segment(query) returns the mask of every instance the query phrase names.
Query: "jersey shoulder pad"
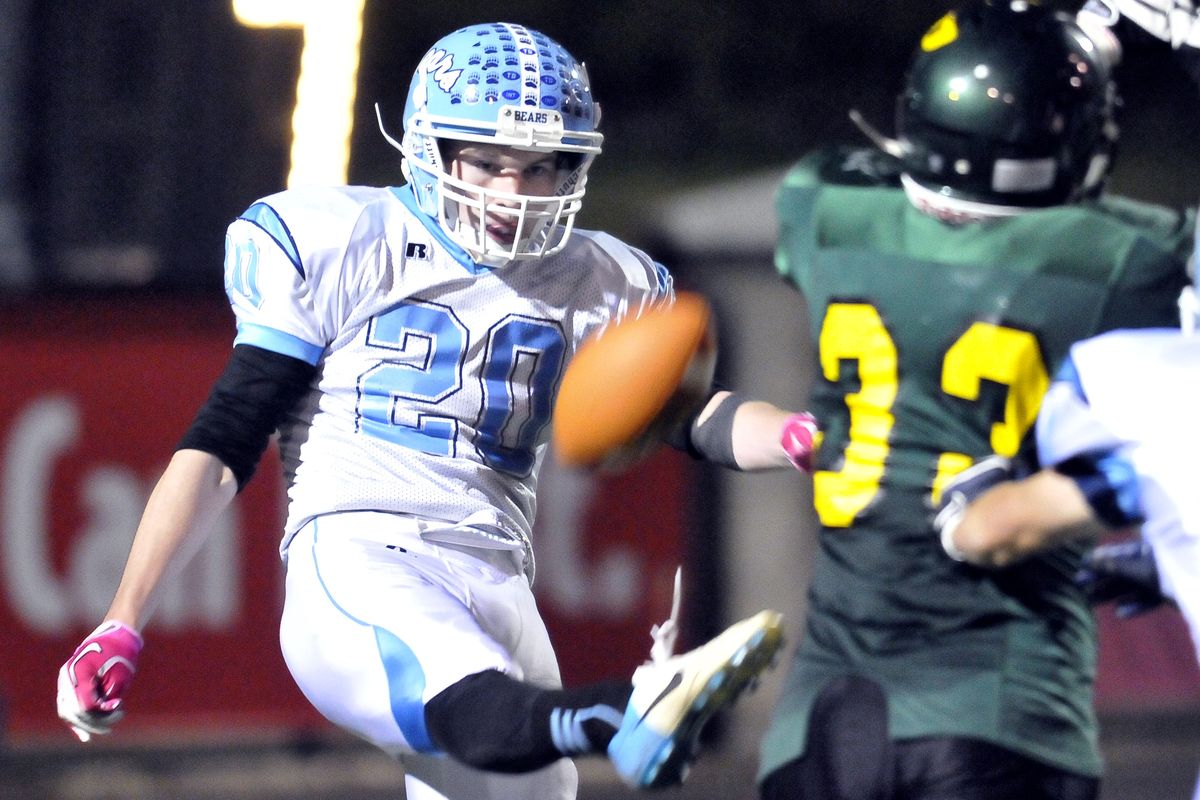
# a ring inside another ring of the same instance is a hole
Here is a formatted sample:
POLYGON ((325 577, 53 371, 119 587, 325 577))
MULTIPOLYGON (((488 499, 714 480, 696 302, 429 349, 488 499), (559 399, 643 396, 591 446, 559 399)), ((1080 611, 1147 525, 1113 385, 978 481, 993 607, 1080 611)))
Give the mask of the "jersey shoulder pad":
POLYGON ((1141 201, 1117 195, 1104 195, 1095 202, 1096 209, 1116 223, 1135 229, 1143 235, 1159 242, 1168 249, 1174 250, 1182 240, 1190 240, 1195 232, 1195 209, 1179 209, 1141 201))
POLYGON ((602 277, 610 274, 623 276, 627 283, 638 288, 647 289, 654 298, 669 296, 673 291, 673 279, 668 269, 645 252, 606 232, 575 229, 571 246, 563 253, 573 259, 584 259, 596 275, 602 277))
POLYGON ((351 240, 352 234, 361 238, 373 225, 382 231, 387 210, 399 204, 386 189, 350 186, 332 187, 313 186, 291 189, 261 198, 244 210, 230 227, 233 236, 239 223, 247 223, 261 230, 271 238, 304 275, 310 254, 344 249, 351 240))
POLYGON ((397 202, 385 188, 346 186, 336 187, 317 187, 313 186, 286 190, 257 200, 239 215, 238 219, 248 221, 270 232, 280 228, 292 231, 303 231, 308 235, 338 232, 354 226, 364 214, 382 206, 386 207, 397 202))

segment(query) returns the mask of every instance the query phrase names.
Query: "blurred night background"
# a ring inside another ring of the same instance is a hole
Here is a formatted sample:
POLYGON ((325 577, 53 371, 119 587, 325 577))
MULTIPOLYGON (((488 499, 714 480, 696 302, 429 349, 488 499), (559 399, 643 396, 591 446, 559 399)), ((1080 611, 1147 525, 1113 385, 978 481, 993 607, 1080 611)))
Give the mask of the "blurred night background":
MULTIPOLYGON (((276 662, 278 465, 264 465, 224 546, 180 592, 153 633, 127 721, 106 741, 80 748, 53 715, 52 678, 71 647, 99 621, 117 581, 142 499, 222 364, 234 331, 221 287, 224 227, 253 201, 287 186, 304 32, 299 26, 251 27, 238 20, 230 0, 0 0, 0 356, 10 383, 0 400, 0 621, 10 645, 0 671, 0 798, 401 798, 399 767, 316 721, 276 662), (170 659, 195 647, 214 656, 185 665, 170 659), (254 713, 210 716, 214 702, 254 713)), ((542 30, 586 63, 603 113, 604 150, 591 172, 580 226, 604 229, 650 251, 672 268, 680 285, 709 293, 720 316, 724 376, 773 402, 799 408, 806 394, 805 319, 793 294, 780 288, 771 268, 771 194, 781 170, 811 148, 830 142, 866 143, 847 116, 852 108, 889 135, 904 67, 920 35, 951 2, 605 0, 601 2, 366 0, 363 9, 347 182, 382 186, 401 182, 400 157, 375 127, 376 101, 396 133, 412 70, 433 40, 468 23, 509 20, 542 30)), ((548 538, 540 558, 539 596, 571 680, 634 666, 649 645, 649 622, 665 618, 675 562, 688 564, 692 635, 703 636, 762 606, 780 607, 797 635, 811 543, 810 496, 800 477, 718 476, 668 454, 625 481, 584 488, 559 475, 545 479, 547 525, 580 530, 581 543, 548 538), (553 491, 591 501, 555 503, 553 491)), ((1119 676, 1101 697, 1111 778, 1102 800, 1187 798, 1200 761, 1200 685, 1187 636, 1169 610, 1154 613, 1137 644, 1122 651, 1119 638, 1140 623, 1105 623, 1102 667, 1119 676)), ((1124 100, 1113 190, 1141 199, 1179 207, 1200 201, 1200 95, 1162 46, 1128 48, 1118 76, 1124 100)), ((778 684, 777 678, 716 727, 714 751, 676 799, 751 799, 755 745, 778 684)), ((600 761, 581 765, 583 800, 628 796, 600 761)))
MULTIPOLYGON (((251 29, 238 23, 225 0, 185 3, 4 0, 1 140, 5 154, 0 179, 0 271, 7 284, 40 290, 129 285, 197 289, 219 289, 224 226, 254 199, 284 188, 302 33, 296 28, 251 29)), ((685 186, 735 177, 745 171, 785 164, 821 142, 863 140, 846 116, 855 107, 884 132, 892 131, 893 100, 914 41, 949 5, 930 1, 876 4, 746 1, 724 4, 614 0, 585 4, 538 1, 410 3, 370 0, 365 4, 349 182, 379 185, 399 183, 399 155, 378 135, 372 107, 377 100, 398 116, 414 65, 434 39, 464 24, 499 18, 539 27, 585 61, 604 112, 605 151, 595 166, 582 222, 640 241, 654 235, 648 202, 685 186)), ((1113 183, 1117 190, 1173 204, 1194 202, 1200 180, 1198 92, 1159 47, 1128 53, 1123 70, 1123 136, 1113 183)))

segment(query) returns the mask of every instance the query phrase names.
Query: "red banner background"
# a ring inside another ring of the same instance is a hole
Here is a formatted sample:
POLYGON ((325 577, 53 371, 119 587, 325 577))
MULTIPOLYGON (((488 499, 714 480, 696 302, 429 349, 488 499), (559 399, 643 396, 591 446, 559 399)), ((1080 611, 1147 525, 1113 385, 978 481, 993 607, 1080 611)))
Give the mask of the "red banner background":
MULTIPOLYGON (((0 694, 9 741, 70 736, 53 711, 56 671, 80 639, 101 620, 114 591, 146 496, 228 356, 234 321, 222 298, 157 298, 140 296, 32 301, 0 309, 0 359, 8 379, 0 397, 0 611, 6 657, 0 660, 0 694)), ((277 634, 283 572, 277 551, 286 502, 277 455, 272 448, 213 540, 177 581, 145 633, 147 642, 120 739, 296 732, 325 725, 294 686, 279 653, 277 634)), ((681 552, 685 458, 665 452, 633 473, 593 485, 560 476, 583 501, 569 508, 569 538, 550 541, 537 578, 544 612, 569 682, 627 674, 648 655, 650 626, 670 612, 671 574, 681 552)))
MULTIPOLYGON (((233 320, 222 299, 131 296, 28 302, 0 308, 0 358, 8 380, 0 402, 0 616, 6 657, 0 660, 0 690, 7 738, 16 741, 70 736, 54 715, 55 672, 80 638, 100 621, 115 588, 144 498, 228 355, 233 320)), ((295 688, 278 651, 277 626, 283 580, 277 549, 285 501, 277 456, 271 450, 208 548, 178 580, 146 634, 148 643, 122 728, 122 741, 145 737, 235 736, 282 730, 294 733, 326 726, 295 688)), ((545 476, 538 534, 538 595, 568 683, 628 674, 648 654, 650 627, 669 613, 674 566, 687 555, 688 459, 666 450, 633 472, 594 483, 550 468, 545 476)), ((1200 706, 1200 675, 1188 635, 1175 610, 1167 609, 1124 622, 1101 610, 1102 641, 1097 702, 1103 711, 1200 706)), ((688 597, 707 591, 704 575, 693 573, 684 585, 688 597)))

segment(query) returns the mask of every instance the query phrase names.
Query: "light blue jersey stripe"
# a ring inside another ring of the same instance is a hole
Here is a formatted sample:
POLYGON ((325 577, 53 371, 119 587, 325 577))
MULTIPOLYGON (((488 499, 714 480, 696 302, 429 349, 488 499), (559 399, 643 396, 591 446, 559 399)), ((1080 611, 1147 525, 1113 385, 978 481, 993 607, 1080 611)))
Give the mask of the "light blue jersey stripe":
POLYGON ((250 323, 239 323, 234 344, 247 344, 256 346, 269 351, 297 358, 313 365, 319 361, 324 351, 323 347, 312 344, 292 335, 267 327, 250 323))
POLYGON ((312 554, 315 573, 331 604, 349 619, 372 630, 387 679, 392 715, 408 743, 418 752, 432 753, 439 752, 429 736, 424 719, 424 706, 422 698, 426 683, 422 667, 410 647, 389 631, 367 623, 346 611, 329 592, 320 573, 320 565, 316 556, 316 545, 319 536, 318 523, 314 521, 312 554))
POLYGON ((1055 382, 1065 384, 1070 386, 1076 396, 1082 400, 1087 401, 1086 395, 1083 389, 1081 379, 1076 365, 1069 354, 1062 364, 1055 376, 1055 382))
POLYGON ((1095 467, 1113 493, 1121 521, 1127 524, 1137 523, 1145 520, 1145 513, 1142 501, 1142 485, 1134 464, 1126 452, 1119 450, 1095 459, 1095 467))
POLYGON ((656 285, 656 296, 660 297, 670 295, 673 288, 673 279, 668 269, 662 264, 658 262, 654 262, 656 285))
POLYGON ((379 652, 387 677, 392 715, 409 744, 418 752, 429 753, 439 752, 428 733, 425 722, 423 696, 426 683, 422 668, 414 653, 404 642, 389 631, 375 626, 374 631, 379 652))
POLYGON ((260 202, 252 205, 241 215, 240 219, 250 222, 263 230, 277 243, 293 264, 299 274, 304 278, 304 271, 298 248, 289 230, 278 212, 273 208, 265 203, 260 202))
POLYGON ((468 253, 459 245, 448 237, 435 219, 420 210, 411 186, 407 184, 399 187, 391 187, 392 193, 421 223, 454 260, 473 274, 489 271, 484 267, 476 264, 468 253))

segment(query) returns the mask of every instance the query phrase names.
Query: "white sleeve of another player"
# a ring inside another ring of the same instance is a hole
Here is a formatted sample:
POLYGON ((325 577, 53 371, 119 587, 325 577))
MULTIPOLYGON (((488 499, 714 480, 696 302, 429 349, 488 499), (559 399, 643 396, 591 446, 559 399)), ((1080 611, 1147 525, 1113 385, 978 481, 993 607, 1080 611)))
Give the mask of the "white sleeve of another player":
POLYGON ((1118 331, 1074 345, 1071 357, 1080 389, 1068 392, 1069 382, 1056 383, 1038 422, 1039 450, 1048 466, 1089 450, 1104 449, 1106 440, 1113 446, 1125 447, 1138 474, 1145 519, 1141 534, 1154 550, 1162 591, 1175 600, 1188 624, 1200 657, 1200 481, 1193 466, 1200 449, 1200 420, 1193 407, 1200 390, 1200 339, 1180 336, 1176 330, 1118 331), (1084 392, 1092 404, 1082 401, 1084 392))
POLYGON ((1037 421, 1036 429, 1039 460, 1043 467, 1052 467, 1079 455, 1117 449, 1125 444, 1095 413, 1085 400, 1078 385, 1070 380, 1056 380, 1045 395, 1037 421))
POLYGON ((1169 447, 1153 452, 1139 452, 1139 473, 1143 475, 1143 499, 1147 512, 1147 520, 1142 529, 1142 535, 1154 551, 1162 592, 1174 600, 1187 623, 1199 658, 1200 654, 1200 527, 1200 483, 1192 470, 1177 471, 1181 465, 1176 462, 1172 468, 1163 469, 1160 460, 1181 461, 1169 447))

